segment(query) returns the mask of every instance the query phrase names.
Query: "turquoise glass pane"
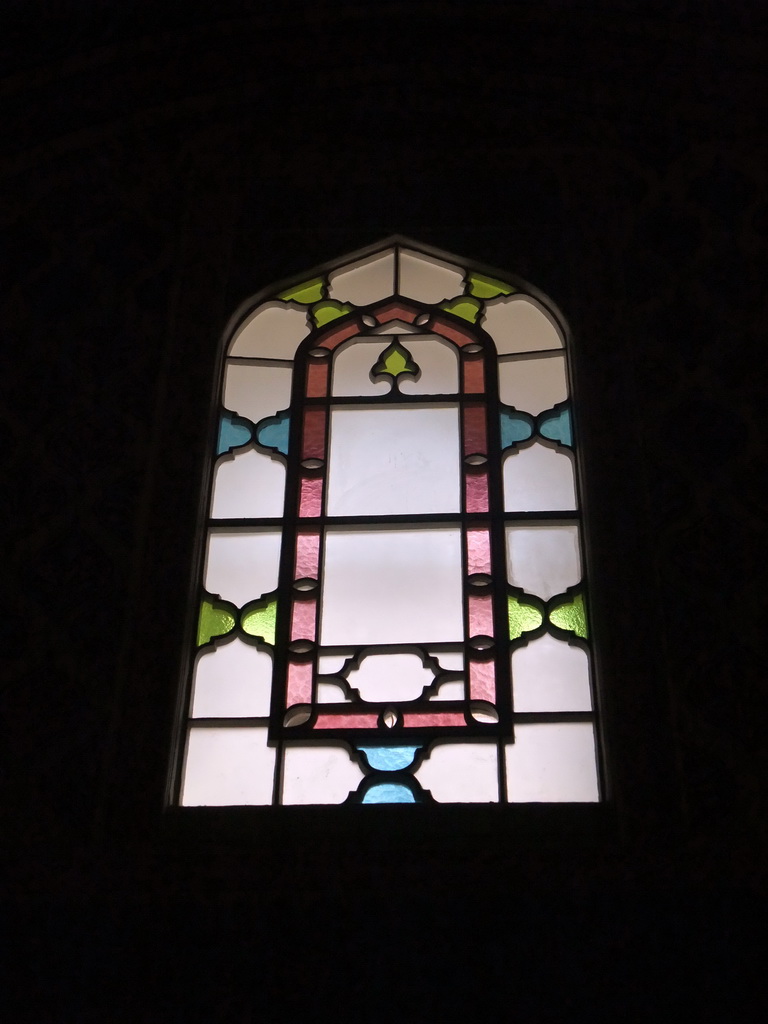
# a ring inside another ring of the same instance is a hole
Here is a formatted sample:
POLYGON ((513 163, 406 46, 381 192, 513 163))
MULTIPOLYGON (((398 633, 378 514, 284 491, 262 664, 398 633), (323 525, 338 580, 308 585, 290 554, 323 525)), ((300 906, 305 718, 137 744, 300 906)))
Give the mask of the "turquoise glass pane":
POLYGON ((570 410, 566 407, 541 414, 538 421, 538 430, 541 436, 551 439, 565 446, 572 447, 572 435, 570 410))
POLYGON ((505 449, 530 438, 534 431, 534 421, 528 414, 520 412, 509 406, 501 406, 500 414, 501 448, 505 449))
POLYGON ((240 447, 250 442, 252 435, 252 426, 249 421, 230 412, 224 412, 220 420, 217 447, 217 455, 224 454, 233 448, 240 447))
POLYGON ((254 431, 257 443, 264 447, 272 449, 285 455, 288 453, 290 424, 289 412, 285 410, 274 416, 264 418, 255 426, 254 431))
POLYGON ((363 747, 357 748, 366 755, 369 764, 373 769, 388 771, 402 770, 411 765, 419 746, 403 746, 401 747, 363 747))
POLYGON ((381 783, 371 787, 362 799, 362 803, 370 804, 389 803, 417 803, 416 799, 410 789, 406 786, 402 784, 392 783, 381 783))

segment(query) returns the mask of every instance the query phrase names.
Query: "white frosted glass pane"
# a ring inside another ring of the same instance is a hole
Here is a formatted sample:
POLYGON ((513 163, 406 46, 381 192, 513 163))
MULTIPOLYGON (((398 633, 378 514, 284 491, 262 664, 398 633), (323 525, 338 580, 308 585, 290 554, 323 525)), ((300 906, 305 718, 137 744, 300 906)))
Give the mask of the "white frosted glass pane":
POLYGON ((355 396, 381 395, 390 393, 391 384, 388 380, 371 381, 370 372, 390 343, 390 339, 376 339, 376 342, 357 340, 352 342, 336 354, 333 362, 332 395, 355 396))
POLYGON ((363 777, 361 769, 353 762, 345 749, 341 747, 327 746, 295 747, 286 743, 284 754, 283 783, 283 804, 337 804, 345 800, 351 791, 357 789, 363 777))
POLYGON ((343 515, 450 512, 459 510, 460 452, 458 410, 456 406, 424 408, 401 407, 381 408, 337 408, 332 411, 328 490, 328 511, 330 515, 343 515))
POLYGON ((420 658, 414 654, 395 654, 369 655, 363 659, 359 669, 350 672, 347 678, 349 685, 359 691, 361 699, 365 701, 407 701, 419 698, 424 688, 434 684, 434 675, 423 666, 420 658))
POLYGON ((511 583, 546 600, 580 581, 581 571, 577 525, 565 526, 536 525, 532 526, 508 526, 506 531, 508 578, 511 583))
POLYGON ((430 651, 429 653, 438 661, 440 668, 444 671, 464 671, 464 656, 463 652, 438 652, 430 651))
POLYGON ((316 701, 319 703, 339 703, 348 701, 343 689, 338 684, 328 681, 322 681, 318 680, 316 688, 316 701))
POLYGON ((205 587, 209 593, 216 594, 240 607, 247 602, 275 589, 277 585, 281 538, 280 531, 257 531, 250 533, 213 530, 209 534, 206 562, 205 587))
POLYGON ((417 382, 410 378, 404 378, 400 383, 400 391, 405 394, 452 394, 458 392, 458 355, 454 346, 435 338, 425 337, 402 339, 402 343, 411 353, 414 360, 421 370, 421 374, 417 382))
POLYGON ((370 330, 370 335, 407 334, 419 334, 419 327, 407 323, 399 319, 395 319, 387 322, 378 327, 370 330))
POLYGON ((321 642, 326 645, 393 643, 432 643, 462 640, 463 634, 460 531, 454 528, 406 529, 347 531, 329 529, 326 533, 321 628, 321 642))
POLYGON ((493 337, 498 354, 543 350, 563 347, 563 339, 558 328, 538 304, 530 298, 513 296, 494 300, 487 302, 485 315, 481 321, 482 327, 493 337))
POLYGON ((329 296, 334 300, 361 305, 366 305, 388 297, 394 293, 394 279, 395 263, 394 250, 378 253, 329 274, 329 296))
POLYGON ((292 370, 288 367, 264 366, 229 362, 226 367, 222 403, 225 408, 249 419, 255 423, 262 419, 288 407, 290 400, 292 370))
POLYGON ((593 802, 599 800, 593 725, 589 723, 559 723, 521 724, 515 725, 515 743, 506 745, 506 762, 508 799, 512 802, 593 802))
POLYGON ((505 511, 542 511, 573 510, 576 506, 573 466, 568 455, 554 451, 541 444, 535 443, 528 447, 517 449, 505 457, 503 467, 505 511))
POLYGON ((464 682, 460 680, 453 680, 444 682, 440 685, 437 693, 430 699, 437 700, 457 701, 465 699, 465 693, 464 682))
POLYGON ((231 344, 228 356, 292 359, 299 344, 309 333, 306 308, 275 301, 262 305, 254 312, 238 331, 231 344))
POLYGON ((344 655, 319 655, 317 663, 317 670, 320 675, 331 675, 338 674, 343 668, 346 663, 348 656, 344 655))
POLYGON ((515 710, 521 712, 577 711, 591 711, 591 702, 588 655, 584 650, 548 635, 544 635, 513 652, 511 662, 515 710))
POLYGON ((204 653, 198 659, 195 670, 192 712, 192 717, 260 717, 269 715, 272 674, 272 660, 268 652, 262 651, 236 638, 204 653))
POLYGON ((279 517, 283 515, 286 472, 283 464, 264 453, 252 449, 239 452, 232 458, 223 457, 217 464, 215 470, 211 514, 212 518, 269 517, 279 517))
POLYGON ((446 262, 407 250, 401 250, 399 258, 399 285, 398 290, 401 295, 427 303, 435 303, 458 296, 464 292, 464 273, 462 269, 446 262))
POLYGON ((495 743, 481 743, 446 743, 436 744, 428 757, 414 774, 421 784, 439 802, 498 802, 497 747, 495 743))
POLYGON ((534 415, 551 408, 568 397, 568 390, 564 354, 544 357, 499 362, 499 390, 501 402, 534 415))
POLYGON ((189 734, 181 802, 183 806, 210 805, 256 805, 271 804, 272 798, 275 751, 267 746, 267 728, 238 727, 222 728, 192 727, 189 734))

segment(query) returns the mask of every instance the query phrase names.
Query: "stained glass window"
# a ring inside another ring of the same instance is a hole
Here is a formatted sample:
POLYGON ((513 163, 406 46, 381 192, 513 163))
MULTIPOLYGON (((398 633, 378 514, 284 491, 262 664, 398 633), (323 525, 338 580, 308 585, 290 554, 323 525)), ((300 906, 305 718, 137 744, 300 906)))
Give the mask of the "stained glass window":
POLYGON ((242 316, 227 341, 208 489, 208 513, 198 594, 196 644, 185 683, 183 760, 177 772, 176 799, 182 805, 583 802, 599 800, 594 696, 576 457, 578 440, 571 421, 567 337, 562 319, 548 300, 520 281, 397 237, 267 293, 242 316))

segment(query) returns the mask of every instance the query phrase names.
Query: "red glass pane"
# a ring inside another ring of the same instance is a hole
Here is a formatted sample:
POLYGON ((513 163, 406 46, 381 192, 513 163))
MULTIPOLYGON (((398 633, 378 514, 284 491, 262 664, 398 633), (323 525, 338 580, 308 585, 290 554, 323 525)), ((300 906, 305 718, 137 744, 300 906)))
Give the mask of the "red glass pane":
POLYGON ((438 318, 433 325, 432 330, 439 335, 451 341, 455 344, 460 347, 475 341, 472 335, 444 322, 438 318))
POLYGON ((483 700, 494 704, 496 700, 495 671, 495 664, 493 659, 486 661, 470 660, 469 664, 470 700, 483 700))
POLYGON ((355 729, 374 728, 378 728, 378 715, 374 714, 341 714, 337 715, 325 714, 319 714, 315 723, 315 728, 325 729, 340 728, 351 728, 355 729))
POLYGON ((467 723, 463 713, 453 712, 440 712, 438 713, 407 713, 403 715, 403 723, 405 728, 439 726, 460 726, 464 727, 467 723))
POLYGON ((487 454, 485 406, 479 403, 465 406, 463 412, 464 438, 464 454, 467 455, 476 453, 487 454))
POLYGON ((465 393, 477 394, 485 392, 484 369, 484 360, 482 354, 464 357, 462 361, 463 383, 463 389, 465 393))
POLYGON ((491 574, 490 539, 488 526, 468 528, 466 532, 467 550, 467 574, 491 574))
POLYGON ((296 540, 295 579, 317 579, 319 572, 320 533, 298 532, 296 540))
POLYGON ((465 473, 465 486, 466 508, 467 512, 488 512, 488 475, 486 469, 474 470, 467 469, 465 473))
POLYGON ((303 444, 302 459, 314 458, 319 459, 325 459, 325 441, 326 409, 309 408, 305 410, 304 417, 303 444))
POLYGON ((296 704, 306 704, 311 702, 313 667, 312 662, 290 662, 288 666, 286 694, 286 706, 290 707, 296 704))
POLYGON ((415 310, 403 304, 394 301, 376 312, 376 318, 379 323, 383 324, 393 320, 398 319, 411 324, 415 319, 417 314, 415 310))
POLYGON ((487 636, 493 636, 493 620, 492 595, 470 595, 468 599, 469 623, 469 633, 470 637, 482 635, 487 636))
POLYGON ((322 515, 323 488, 324 482, 323 477, 310 477, 304 476, 301 480, 299 511, 299 517, 316 517, 322 515))
POLYGON ((314 640, 316 628, 316 599, 305 599, 303 600, 294 600, 291 615, 291 641, 303 639, 308 640, 314 640))
POLYGON ((356 320, 355 322, 349 323, 342 327, 332 329, 316 340, 316 347, 327 348, 330 352, 351 337, 358 334, 360 330, 360 323, 356 320))
POLYGON ((306 390, 307 397, 314 398, 322 398, 327 396, 328 387, 329 367, 328 359, 318 363, 309 362, 308 371, 306 390))

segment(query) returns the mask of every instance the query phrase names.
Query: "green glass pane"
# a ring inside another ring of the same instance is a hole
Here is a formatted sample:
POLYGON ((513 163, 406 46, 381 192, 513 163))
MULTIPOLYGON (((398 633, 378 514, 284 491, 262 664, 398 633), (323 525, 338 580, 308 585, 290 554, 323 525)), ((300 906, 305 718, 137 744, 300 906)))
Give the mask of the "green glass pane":
POLYGON ((481 299, 493 298, 502 295, 510 295, 518 290, 514 287, 500 280, 480 274, 473 273, 468 276, 468 289, 471 295, 481 299))
POLYGON ((317 327, 321 327, 334 320, 345 315, 354 309, 349 303, 342 303, 332 300, 327 300, 317 303, 311 310, 312 316, 317 327))
POLYGON ((280 294, 278 298, 284 301, 292 301, 303 304, 310 304, 318 302, 322 300, 324 296, 325 286, 322 278, 315 278, 292 288, 280 294))
POLYGON ((476 322, 482 309, 482 304, 477 298, 463 296, 441 304, 440 308, 454 315, 462 318, 472 323, 476 322))
POLYGON ((508 595, 508 615, 510 640, 515 640, 525 632, 537 629, 542 624, 543 616, 538 607, 513 595, 508 595))
POLYGON ((267 644, 274 645, 275 641, 276 618, 277 612, 277 598, 272 598, 268 600, 260 599, 243 607, 241 614, 241 628, 248 634, 260 638, 267 644))
POLYGON ((215 637, 225 636, 232 631, 236 622, 236 608, 227 602, 215 601, 205 599, 201 603, 198 625, 197 645, 202 646, 215 637))
POLYGON ((372 368, 371 372, 374 377, 385 375, 395 377, 404 373, 415 375, 421 371, 414 361, 409 351, 397 342, 393 342, 382 353, 380 358, 372 368))
POLYGON ((552 607, 549 613, 550 622, 561 629, 571 631, 581 637, 586 638, 588 634, 587 630, 586 613, 583 596, 580 592, 572 596, 559 601, 552 607))

